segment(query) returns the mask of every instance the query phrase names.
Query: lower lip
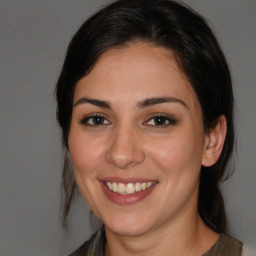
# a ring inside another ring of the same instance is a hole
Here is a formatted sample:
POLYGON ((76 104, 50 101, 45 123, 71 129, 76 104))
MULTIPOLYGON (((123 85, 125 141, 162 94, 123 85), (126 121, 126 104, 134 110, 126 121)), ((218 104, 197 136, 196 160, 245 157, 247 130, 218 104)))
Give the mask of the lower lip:
POLYGON ((123 205, 127 205, 134 204, 144 199, 153 191, 156 186, 156 184, 155 184, 149 188, 146 188, 148 189, 137 192, 133 193, 135 194, 124 195, 116 193, 107 188, 107 186, 103 183, 105 182, 100 182, 101 185, 105 194, 107 197, 109 199, 116 204, 123 205))

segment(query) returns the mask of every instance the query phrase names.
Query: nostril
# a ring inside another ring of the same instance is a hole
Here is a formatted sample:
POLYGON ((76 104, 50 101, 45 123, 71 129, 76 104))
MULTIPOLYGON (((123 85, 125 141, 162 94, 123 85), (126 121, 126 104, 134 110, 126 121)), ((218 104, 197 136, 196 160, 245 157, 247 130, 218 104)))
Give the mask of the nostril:
POLYGON ((118 149, 116 148, 110 148, 107 153, 106 156, 106 160, 110 163, 122 169, 131 167, 135 166, 140 163, 144 161, 145 156, 143 150, 140 148, 139 147, 127 148, 127 146, 125 146, 123 147, 118 149))
POLYGON ((130 167, 134 165, 134 162, 133 157, 131 153, 127 153, 114 151, 109 150, 108 155, 107 153, 107 158, 108 162, 109 162, 119 167, 120 168, 125 168, 130 167))

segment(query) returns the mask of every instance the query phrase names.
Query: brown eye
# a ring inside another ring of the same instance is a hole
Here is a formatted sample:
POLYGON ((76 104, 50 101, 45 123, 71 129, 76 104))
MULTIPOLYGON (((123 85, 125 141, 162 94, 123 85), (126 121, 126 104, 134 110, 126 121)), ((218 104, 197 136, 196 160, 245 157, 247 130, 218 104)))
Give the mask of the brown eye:
POLYGON ((80 123, 84 125, 92 126, 107 125, 111 123, 104 117, 100 115, 91 115, 93 116, 89 116, 81 120, 80 123))
POLYGON ((175 125, 177 121, 172 118, 162 115, 158 115, 156 116, 155 116, 151 118, 146 122, 145 121, 145 125, 149 126, 162 127, 166 127, 171 125, 175 125))
POLYGON ((91 121, 93 125, 99 125, 104 124, 104 119, 106 119, 100 116, 95 116, 91 118, 91 121))
POLYGON ((166 125, 166 123, 170 122, 164 117, 162 116, 158 116, 153 118, 155 125, 166 125))

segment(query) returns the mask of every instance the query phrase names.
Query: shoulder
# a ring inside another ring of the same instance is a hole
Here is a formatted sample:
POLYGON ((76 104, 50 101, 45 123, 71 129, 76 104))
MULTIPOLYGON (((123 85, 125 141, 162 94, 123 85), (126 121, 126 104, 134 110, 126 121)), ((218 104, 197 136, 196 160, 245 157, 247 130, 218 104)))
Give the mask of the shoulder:
POLYGON ((105 235, 104 229, 105 228, 102 228, 92 235, 90 239, 83 244, 75 251, 68 256, 89 256, 93 255, 98 256, 104 256, 105 235))
POLYGON ((204 256, 219 256, 217 255, 226 256, 241 256, 242 254, 242 243, 238 240, 226 234, 221 234, 219 238, 215 244, 213 246, 204 256))

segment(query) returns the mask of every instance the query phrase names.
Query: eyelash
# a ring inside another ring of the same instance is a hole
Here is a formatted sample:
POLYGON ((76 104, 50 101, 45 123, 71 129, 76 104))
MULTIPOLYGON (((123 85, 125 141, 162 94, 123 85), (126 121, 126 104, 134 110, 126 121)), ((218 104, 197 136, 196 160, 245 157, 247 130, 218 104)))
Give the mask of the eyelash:
MULTIPOLYGON (((147 121, 143 123, 143 125, 148 126, 156 127, 157 128, 165 128, 176 124, 178 122, 175 119, 170 117, 163 114, 156 114, 148 119, 147 121), (156 124, 157 121, 164 122, 164 124, 156 124), (154 122, 154 124, 150 124, 150 120, 154 122), (168 122, 167 124, 165 123, 168 122)), ((83 118, 80 122, 80 124, 87 126, 95 127, 105 125, 110 125, 111 123, 108 119, 101 114, 94 114, 83 118), (99 123, 95 123, 98 121, 99 123)))
POLYGON ((104 125, 110 125, 111 123, 112 122, 108 121, 106 117, 105 117, 101 114, 95 114, 88 116, 84 118, 80 121, 80 124, 88 126, 92 126, 92 127, 104 125), (98 123, 89 123, 89 121, 93 121, 92 122, 96 121, 96 118, 98 118, 98 121, 103 121, 103 123, 101 123, 101 122, 97 124, 98 123), (107 123, 104 122, 107 121, 107 123))
POLYGON ((177 120, 168 116, 167 116, 163 114, 157 114, 151 117, 145 122, 143 124, 147 126, 152 126, 158 128, 165 128, 176 124, 177 122, 177 120), (158 121, 163 122, 164 122, 164 124, 158 124, 157 126, 156 122, 158 118, 158 121), (155 123, 153 124, 149 124, 150 121, 152 121, 155 123), (166 122, 167 122, 169 123, 166 124, 166 122))

